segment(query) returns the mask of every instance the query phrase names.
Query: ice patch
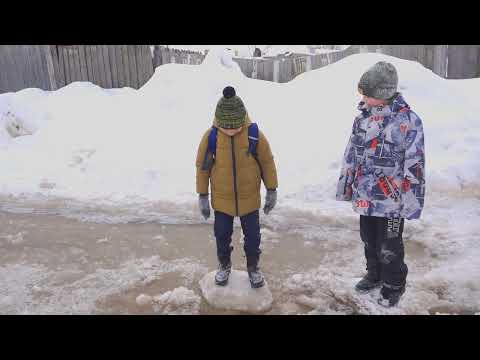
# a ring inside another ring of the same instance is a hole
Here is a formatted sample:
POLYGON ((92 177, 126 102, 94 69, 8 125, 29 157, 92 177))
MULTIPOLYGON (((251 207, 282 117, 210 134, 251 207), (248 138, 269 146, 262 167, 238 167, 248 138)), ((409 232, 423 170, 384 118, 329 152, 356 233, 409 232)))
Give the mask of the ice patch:
POLYGON ((271 307, 273 302, 273 297, 266 282, 263 287, 256 289, 251 288, 247 272, 243 271, 233 270, 230 275, 228 284, 225 286, 219 286, 215 284, 215 271, 207 274, 200 280, 200 286, 204 297, 209 304, 214 307, 223 309, 243 311, 251 313, 260 313, 268 311, 271 307))

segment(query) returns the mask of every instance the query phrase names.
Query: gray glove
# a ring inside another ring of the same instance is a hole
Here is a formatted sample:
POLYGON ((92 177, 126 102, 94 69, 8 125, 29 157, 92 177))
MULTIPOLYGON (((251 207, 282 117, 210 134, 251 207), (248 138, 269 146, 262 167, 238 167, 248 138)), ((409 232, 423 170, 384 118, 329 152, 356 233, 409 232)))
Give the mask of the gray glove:
POLYGON ((272 189, 274 190, 267 190, 267 192, 265 200, 264 213, 268 215, 269 212, 275 207, 277 199, 277 194, 276 189, 272 189))
POLYGON ((209 201, 208 194, 200 194, 199 197, 199 206, 201 213, 205 219, 206 221, 210 216, 210 206, 209 201))

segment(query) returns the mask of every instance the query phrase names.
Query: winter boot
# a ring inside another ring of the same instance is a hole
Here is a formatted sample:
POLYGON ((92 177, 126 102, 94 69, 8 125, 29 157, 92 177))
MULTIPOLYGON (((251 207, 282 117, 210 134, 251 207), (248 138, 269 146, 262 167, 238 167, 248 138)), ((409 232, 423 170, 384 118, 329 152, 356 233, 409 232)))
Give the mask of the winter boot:
POLYGON ((219 268, 215 275, 215 281, 216 285, 223 286, 227 285, 232 266, 230 256, 226 256, 222 257, 219 257, 219 268))
POLYGON ((382 282, 380 278, 375 272, 371 271, 369 271, 355 286, 355 290, 361 293, 366 293, 382 285, 382 282))
POLYGON ((247 256, 247 269, 250 282, 252 288, 259 288, 264 286, 264 278, 258 266, 259 259, 259 255, 254 255, 256 256, 247 256))
POLYGON ((405 291, 405 286, 395 286, 384 283, 382 288, 380 292, 380 297, 378 300, 378 304, 384 307, 393 307, 397 305, 401 297, 405 291))

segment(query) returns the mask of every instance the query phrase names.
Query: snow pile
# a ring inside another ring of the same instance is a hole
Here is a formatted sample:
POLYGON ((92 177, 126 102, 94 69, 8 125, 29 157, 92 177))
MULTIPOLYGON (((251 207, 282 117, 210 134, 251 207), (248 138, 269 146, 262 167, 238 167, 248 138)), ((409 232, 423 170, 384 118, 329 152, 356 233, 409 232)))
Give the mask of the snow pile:
POLYGON ((138 306, 148 306, 152 304, 153 298, 149 295, 143 294, 141 294, 136 298, 136 302, 138 306))
POLYGON ((0 96, 0 113, 21 108, 27 114, 21 117, 39 127, 33 135, 11 138, 0 152, 3 179, 0 194, 31 197, 42 195, 52 198, 69 198, 90 203, 129 207, 134 204, 171 203, 185 213, 195 211, 195 172, 194 161, 199 140, 211 124, 217 102, 225 85, 233 85, 242 98, 253 121, 257 122, 269 139, 277 162, 280 184, 279 205, 315 210, 328 208, 343 209, 342 204, 333 202, 340 163, 359 99, 356 88, 361 73, 378 60, 389 60, 397 66, 400 78, 400 88, 407 100, 424 121, 427 163, 427 204, 434 194, 458 197, 465 190, 478 195, 480 172, 480 134, 476 117, 480 110, 480 105, 472 96, 480 87, 480 82, 475 80, 465 81, 465 91, 461 82, 443 80, 419 64, 379 54, 365 54, 353 55, 327 67, 303 74, 285 85, 246 78, 231 60, 231 52, 212 50, 202 65, 169 64, 158 67, 152 78, 139 91, 127 88, 108 91, 86 82, 76 82, 54 92, 29 89, 0 96))
POLYGON ((260 313, 268 311, 271 307, 273 302, 273 298, 267 283, 262 287, 255 289, 251 287, 248 276, 248 273, 244 271, 232 270, 230 275, 228 284, 225 286, 219 286, 215 284, 215 271, 207 274, 200 280, 200 286, 204 297, 209 304, 214 307, 223 309, 243 311, 251 313, 260 313))
POLYGON ((201 300, 201 298, 192 291, 182 286, 166 292, 158 295, 152 296, 144 294, 140 294, 136 299, 137 305, 142 307, 153 306, 155 312, 158 313, 174 315, 198 314, 201 300))
POLYGON ((155 312, 159 313, 180 315, 193 314, 198 314, 201 300, 201 298, 193 291, 184 287, 179 287, 172 290, 153 297, 154 306, 155 312))

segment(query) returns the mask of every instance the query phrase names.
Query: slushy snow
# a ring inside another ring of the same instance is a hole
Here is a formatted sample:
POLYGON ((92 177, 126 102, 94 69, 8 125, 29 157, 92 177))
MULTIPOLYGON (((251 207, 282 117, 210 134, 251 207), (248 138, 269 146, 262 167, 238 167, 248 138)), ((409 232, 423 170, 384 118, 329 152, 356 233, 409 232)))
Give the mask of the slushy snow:
POLYGON ((159 313, 175 315, 179 315, 198 314, 200 306, 201 300, 200 296, 196 295, 194 291, 186 288, 182 286, 170 291, 154 296, 153 300, 155 312, 159 313))
POLYGON ((200 285, 204 298, 211 306, 222 309, 243 311, 251 313, 260 313, 268 311, 271 307, 273 302, 272 294, 266 281, 264 286, 260 288, 251 288, 247 272, 232 269, 227 286, 219 286, 215 284, 215 276, 216 270, 205 275, 200 281, 200 285))

